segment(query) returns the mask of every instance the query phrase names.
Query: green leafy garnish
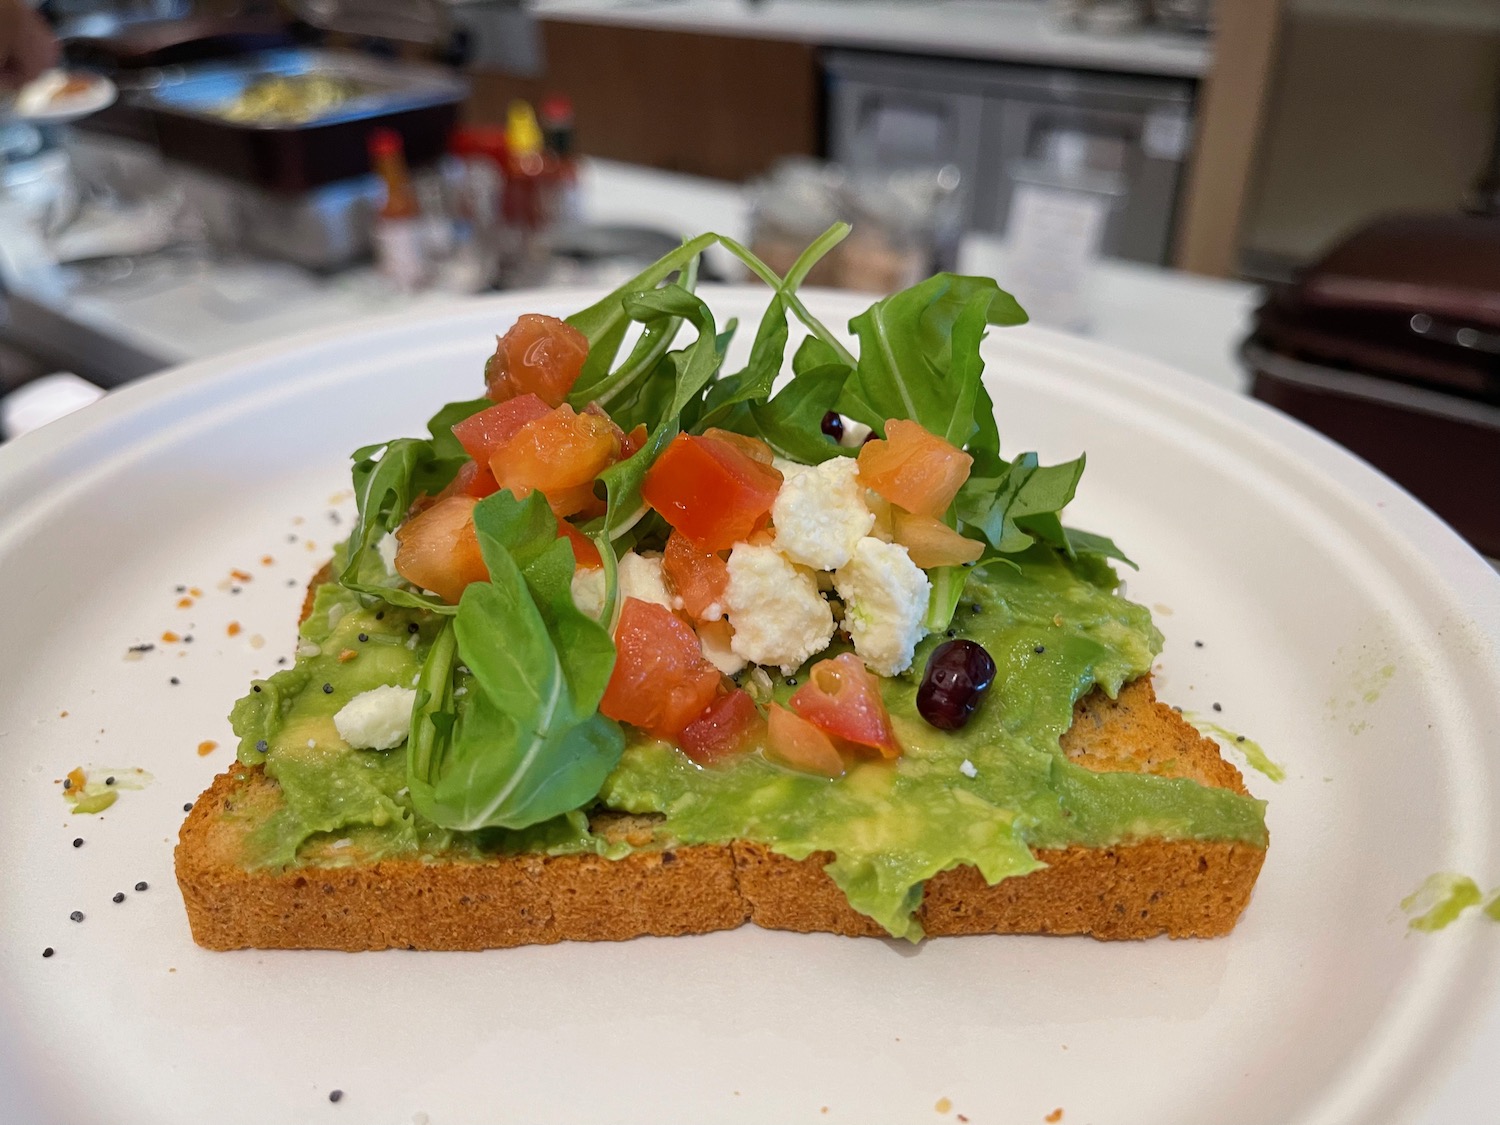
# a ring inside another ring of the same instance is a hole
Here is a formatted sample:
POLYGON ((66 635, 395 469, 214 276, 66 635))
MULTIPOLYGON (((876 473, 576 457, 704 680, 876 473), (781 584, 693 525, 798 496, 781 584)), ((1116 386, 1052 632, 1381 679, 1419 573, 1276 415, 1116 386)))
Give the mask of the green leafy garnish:
POLYGON ((418 813, 442 827, 470 831, 488 827, 525 828, 578 808, 592 799, 620 758, 625 739, 618 725, 597 711, 614 662, 614 649, 606 628, 574 607, 570 585, 575 565, 569 545, 556 537, 556 522, 539 493, 520 501, 502 491, 475 506, 475 526, 491 580, 466 587, 455 618, 433 646, 422 670, 409 738, 408 768, 412 802, 418 813))

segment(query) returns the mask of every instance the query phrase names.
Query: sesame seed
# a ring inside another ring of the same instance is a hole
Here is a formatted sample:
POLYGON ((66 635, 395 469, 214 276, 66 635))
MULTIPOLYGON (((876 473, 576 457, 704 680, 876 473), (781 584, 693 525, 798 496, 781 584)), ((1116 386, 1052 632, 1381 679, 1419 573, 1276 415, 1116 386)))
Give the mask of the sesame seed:
POLYGON ((343 1091, 339 1089, 335 1089, 329 1093, 328 1097, 330 1102, 335 1103, 339 1102, 343 1096, 343 1091))
POLYGON ((278 656, 276 662, 279 665, 285 665, 287 658, 284 656, 278 656))
POLYGON ((251 686, 254 693, 262 693, 262 688, 260 685, 256 684, 251 686))
POLYGON ((378 611, 375 615, 375 620, 383 620, 385 615, 383 611, 378 611))
POLYGON ((135 884, 134 889, 138 892, 145 892, 148 888, 148 883, 144 881, 140 881, 135 884))
POLYGON ((75 849, 82 847, 84 843, 84 839, 80 837, 73 840, 72 845, 75 849))
POLYGON ((416 634, 419 630, 419 625, 415 622, 410 622, 407 627, 407 631, 412 634, 416 634))
POLYGON ((972 604, 970 608, 971 613, 977 615, 983 612, 982 607, 978 602, 972 604))
POLYGON ((287 587, 295 587, 297 584, 297 580, 295 578, 287 580, 287 587))
POLYGON ((266 753, 268 750, 268 741, 264 739, 256 741, 255 748, 259 753, 266 753))
POLYGON ((1194 647, 1200 648, 1204 647, 1204 642, 1201 640, 1194 640, 1194 647))
POLYGON ((1242 743, 1247 740, 1244 735, 1239 735, 1235 737, 1237 743, 1242 743))
POLYGON ((188 802, 183 805, 183 812, 190 812, 193 806, 192 802, 188 802))
POLYGON ((42 952, 42 958, 48 958, 54 956, 55 950, 51 947, 46 947, 42 952))
POLYGON ((105 782, 106 786, 114 786, 117 780, 113 775, 106 777, 105 782))
POLYGON ((1212 705, 1212 709, 1216 712, 1221 712, 1222 708, 1221 704, 1215 701, 1212 705))
POLYGON ((946 632, 946 637, 950 638, 956 638, 957 634, 956 629, 949 628, 946 632))
POLYGON ((323 692, 326 694, 331 694, 335 691, 333 685, 325 682, 322 687, 323 692))
POLYGON ((185 634, 182 639, 183 643, 193 643, 193 636, 190 634, 185 634))
POLYGON ((358 633, 358 641, 363 642, 368 642, 369 638, 367 633, 358 633))
POLYGON ((1037 654, 1042 654, 1046 652, 1045 645, 1039 644, 1035 646, 1033 651, 1037 654))
POLYGON ((126 895, 122 892, 117 892, 112 898, 112 902, 117 904, 124 902, 126 895))
POLYGON ((180 680, 177 676, 170 677, 169 683, 174 686, 180 685, 180 680))
POLYGON ((182 594, 186 592, 187 588, 185 585, 177 585, 175 588, 175 593, 182 594))
POLYGON ((75 922, 80 923, 83 921, 85 916, 83 912, 78 910, 74 910, 69 914, 70 919, 75 922))
POLYGON ((232 595, 236 595, 242 592, 242 588, 238 586, 232 586, 229 591, 232 595))
POLYGON ((65 791, 72 788, 72 782, 70 778, 65 778, 63 781, 63 787, 65 791))
POLYGON ((143 643, 141 644, 133 645, 129 647, 128 651, 137 653, 141 653, 153 651, 155 647, 154 643, 143 643))
POLYGON ((799 683, 796 677, 786 677, 785 682, 787 686, 795 686, 799 683))

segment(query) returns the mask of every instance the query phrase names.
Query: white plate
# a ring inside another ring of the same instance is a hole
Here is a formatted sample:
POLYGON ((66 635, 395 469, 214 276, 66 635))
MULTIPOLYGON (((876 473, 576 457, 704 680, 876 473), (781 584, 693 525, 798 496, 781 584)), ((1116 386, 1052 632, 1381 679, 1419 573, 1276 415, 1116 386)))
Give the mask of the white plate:
POLYGON ((65 124, 93 114, 112 105, 117 96, 117 88, 111 80, 100 75, 82 72, 70 74, 51 70, 17 92, 14 104, 15 117, 34 125, 56 125, 65 124), (87 84, 83 89, 64 95, 49 93, 49 88, 59 82, 74 78, 83 79, 87 84))
MULTIPOLYGON (((986 348, 1006 448, 1090 457, 1073 521, 1112 534, 1142 564, 1129 592, 1157 609, 1168 642, 1157 681, 1162 696, 1261 741, 1289 775, 1280 786, 1247 772, 1252 790, 1270 800, 1271 850, 1252 904, 1225 940, 1118 944, 1047 938, 946 938, 922 945, 757 931, 469 954, 208 953, 191 944, 170 858, 183 808, 230 759, 229 703, 290 649, 301 586, 349 524, 330 521, 330 497, 346 488, 346 453, 365 442, 419 429, 440 402, 479 390, 482 359, 515 313, 577 309, 585 295, 551 293, 495 300, 313 336, 166 373, 0 449, 0 586, 6 594, 0 664, 0 997, 0 1118, 79 1122, 524 1122, 1038 1122, 1059 1106, 1065 1123, 1316 1123, 1483 1118, 1493 1111, 1484 1058, 1500 1049, 1500 928, 1471 913, 1440 934, 1410 933, 1397 902, 1433 871, 1455 870, 1500 883, 1494 813, 1500 722, 1500 579, 1427 511, 1348 454, 1272 412, 1146 362, 1033 328, 995 332, 986 348), (67 816, 58 780, 77 764, 146 767, 156 780, 99 817, 67 816), (196 637, 127 661, 126 649, 169 628, 196 637), (176 609, 179 583, 204 590, 191 609, 176 609), (233 567, 254 575, 229 592, 233 567)), ((718 315, 756 324, 765 293, 725 288, 711 295, 718 315)), ((808 302, 839 323, 865 302, 817 293, 808 302)))

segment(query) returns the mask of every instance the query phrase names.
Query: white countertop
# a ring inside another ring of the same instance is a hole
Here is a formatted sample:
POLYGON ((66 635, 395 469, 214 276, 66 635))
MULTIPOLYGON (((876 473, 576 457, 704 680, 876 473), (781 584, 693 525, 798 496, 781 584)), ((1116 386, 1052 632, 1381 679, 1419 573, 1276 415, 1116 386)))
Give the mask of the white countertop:
MULTIPOLYGON (((126 282, 85 291, 62 286, 56 270, 35 262, 25 271, 17 267, 19 244, 0 221, 0 267, 8 266, 6 281, 24 298, 13 311, 30 319, 32 328, 77 345, 86 337, 94 362, 107 362, 112 352, 122 377, 254 345, 284 335, 453 298, 444 294, 398 295, 365 269, 324 279, 283 263, 202 261, 170 270, 147 262, 126 282)), ((1243 392, 1247 381, 1233 353, 1246 332, 1257 291, 1253 286, 1107 259, 1097 264, 1092 277, 1088 336, 1190 372, 1229 389, 1243 392)), ((748 237, 749 214, 742 191, 722 182, 598 160, 585 162, 581 184, 587 222, 652 227, 686 237, 711 229, 743 240, 748 237)), ((960 270, 993 276, 1006 286, 1006 249, 1001 239, 971 234, 961 246, 960 270)), ((723 274, 733 276, 728 255, 713 260, 723 274)))
POLYGON ((1208 71, 1212 56, 1211 41, 1203 37, 1149 28, 1113 34, 1076 30, 1058 24, 1042 0, 767 0, 755 4, 741 0, 532 0, 528 7, 535 16, 549 20, 778 40, 941 56, 1053 65, 1177 77, 1200 77, 1208 71))

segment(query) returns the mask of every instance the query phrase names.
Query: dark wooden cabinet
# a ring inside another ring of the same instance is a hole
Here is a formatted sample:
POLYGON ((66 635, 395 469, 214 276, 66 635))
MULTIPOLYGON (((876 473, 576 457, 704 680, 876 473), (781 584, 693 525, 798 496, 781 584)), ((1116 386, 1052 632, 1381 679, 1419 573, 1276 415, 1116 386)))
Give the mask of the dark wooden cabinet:
POLYGON ((667 170, 737 181, 762 173, 780 156, 822 154, 822 82, 816 47, 801 43, 543 20, 541 27, 546 73, 533 79, 486 73, 475 74, 468 113, 471 120, 502 123, 508 101, 519 96, 536 102, 550 92, 567 94, 574 103, 578 152, 667 170))

